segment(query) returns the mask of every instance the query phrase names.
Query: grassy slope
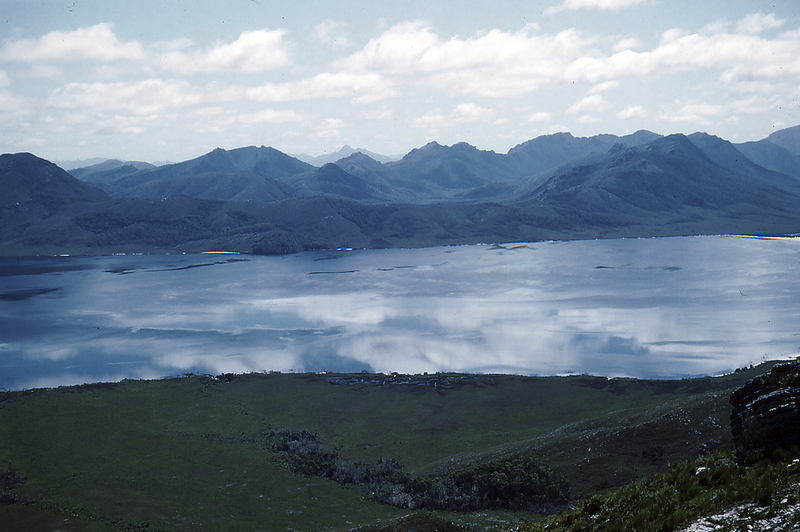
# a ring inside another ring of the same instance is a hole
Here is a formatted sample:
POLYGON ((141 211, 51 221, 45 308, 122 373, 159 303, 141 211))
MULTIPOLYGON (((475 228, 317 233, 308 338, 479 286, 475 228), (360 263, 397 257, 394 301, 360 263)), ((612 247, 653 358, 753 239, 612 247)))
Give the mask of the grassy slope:
POLYGON ((701 523, 692 529, 696 531, 714 530, 723 531, 755 530, 760 531, 796 531, 800 522, 800 458, 800 449, 796 448, 790 451, 782 450, 770 457, 758 456, 739 465, 730 449, 682 462, 657 475, 606 494, 598 494, 579 504, 537 523, 528 522, 514 527, 515 532, 608 532, 632 532, 648 530, 669 532, 678 529, 682 530, 692 523, 701 523))
MULTIPOLYGON (((0 469, 16 468, 28 480, 13 492, 32 504, 0 506, 0 523, 17 522, 29 530, 54 530, 54 521, 64 530, 117 530, 150 524, 149 530, 318 530, 345 529, 407 514, 404 510, 365 501, 359 488, 345 488, 332 481, 295 475, 276 462, 263 443, 264 430, 294 427, 310 429, 343 457, 374 463, 381 457, 397 458, 410 472, 444 472, 500 455, 538 453, 566 477, 578 498, 646 476, 676 462, 727 443, 728 394, 760 370, 751 370, 720 378, 680 381, 648 381, 610 380, 583 376, 540 378, 505 376, 432 375, 416 377, 411 384, 400 384, 402 377, 367 376, 373 383, 331 384, 331 376, 270 374, 238 376, 230 380, 199 376, 157 381, 139 381, 0 394, 0 469)), ((462 522, 481 518, 449 516, 462 522)))

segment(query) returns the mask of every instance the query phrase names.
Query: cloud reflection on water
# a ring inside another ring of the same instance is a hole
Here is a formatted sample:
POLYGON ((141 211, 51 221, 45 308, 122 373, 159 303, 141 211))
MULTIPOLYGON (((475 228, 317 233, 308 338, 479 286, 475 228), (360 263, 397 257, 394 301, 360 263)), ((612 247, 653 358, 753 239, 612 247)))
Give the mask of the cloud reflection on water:
POLYGON ((3 335, 0 366, 7 389, 50 383, 101 380, 120 377, 145 378, 189 372, 236 373, 251 371, 394 371, 408 373, 451 371, 557 374, 572 372, 645 377, 669 377, 715 373, 800 351, 796 327, 800 315, 799 242, 718 237, 549 243, 514 248, 476 246, 407 250, 356 251, 325 258, 325 269, 351 273, 319 276, 321 254, 308 253, 284 257, 253 257, 247 261, 218 263, 195 269, 203 257, 146 257, 71 259, 71 264, 30 276, 1 277, 10 290, 58 287, 56 291, 21 300, 0 302, 3 335), (124 265, 126 275, 109 274, 124 265))

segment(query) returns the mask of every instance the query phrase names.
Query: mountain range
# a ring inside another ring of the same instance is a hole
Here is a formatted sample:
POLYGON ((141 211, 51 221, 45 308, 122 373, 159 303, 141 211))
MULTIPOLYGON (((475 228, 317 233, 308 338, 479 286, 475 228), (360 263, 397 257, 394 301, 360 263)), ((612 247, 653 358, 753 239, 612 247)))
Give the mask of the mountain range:
POLYGON ((353 148, 346 144, 338 151, 317 156, 312 156, 305 154, 292 155, 302 161, 318 167, 330 162, 335 162, 356 153, 362 153, 379 162, 384 163, 394 161, 399 159, 403 156, 388 156, 380 154, 360 148, 353 148))
POLYGON ((113 160, 67 171, 50 162, 27 153, 0 155, 0 179, 4 192, 0 205, 0 255, 87 254, 220 250, 272 254, 314 249, 400 247, 561 239, 721 234, 784 235, 800 233, 800 130, 799 126, 775 132, 763 140, 738 144, 703 133, 663 136, 644 130, 625 136, 575 137, 568 133, 545 135, 517 145, 505 154, 481 150, 462 142, 447 147, 432 141, 396 160, 344 147, 337 161, 317 160, 318 166, 266 146, 217 149, 192 160, 165 165, 113 160))

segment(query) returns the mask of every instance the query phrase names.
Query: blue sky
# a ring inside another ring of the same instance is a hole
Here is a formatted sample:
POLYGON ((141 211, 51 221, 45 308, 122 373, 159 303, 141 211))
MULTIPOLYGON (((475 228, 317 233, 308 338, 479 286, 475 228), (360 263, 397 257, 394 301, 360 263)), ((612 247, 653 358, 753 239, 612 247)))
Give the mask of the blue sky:
POLYGON ((104 157, 152 161, 189 159, 217 148, 268 145, 288 153, 324 154, 347 144, 389 155, 403 154, 432 140, 445 144, 461 142, 502 153, 530 138, 560 130, 582 137, 602 133, 627 134, 643 128, 663 134, 703 131, 737 142, 762 139, 775 130, 800 124, 800 19, 796 0, 668 0, 426 1, 382 2, 344 1, 190 0, 119 2, 106 0, 0 0, 0 153, 27 151, 52 160, 104 157))

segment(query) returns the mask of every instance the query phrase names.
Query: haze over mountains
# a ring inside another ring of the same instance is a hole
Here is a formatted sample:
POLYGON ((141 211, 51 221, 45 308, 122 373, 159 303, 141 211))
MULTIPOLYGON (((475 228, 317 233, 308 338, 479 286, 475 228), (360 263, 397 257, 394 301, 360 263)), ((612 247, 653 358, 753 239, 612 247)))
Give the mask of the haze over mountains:
POLYGON ((398 160, 403 156, 388 156, 375 153, 371 151, 360 148, 353 148, 348 145, 346 145, 336 152, 314 156, 310 156, 306 154, 292 155, 304 162, 317 166, 321 166, 330 162, 335 162, 356 153, 362 153, 379 162, 384 163, 398 160))
POLYGON ((433 142, 411 151, 399 160, 380 160, 346 146, 335 163, 318 158, 315 165, 266 146, 214 151, 192 160, 157 167, 143 162, 107 161, 68 172, 31 154, 0 155, 0 177, 4 189, 0 217, 0 254, 101 254, 115 252, 204 251, 220 250, 250 253, 284 253, 310 249, 416 246, 586 238, 721 234, 782 235, 800 233, 800 126, 776 132, 761 141, 736 144, 703 133, 663 136, 643 130, 628 136, 600 135, 581 139, 563 132, 531 139, 502 154, 480 150, 463 142, 448 147, 433 142))

